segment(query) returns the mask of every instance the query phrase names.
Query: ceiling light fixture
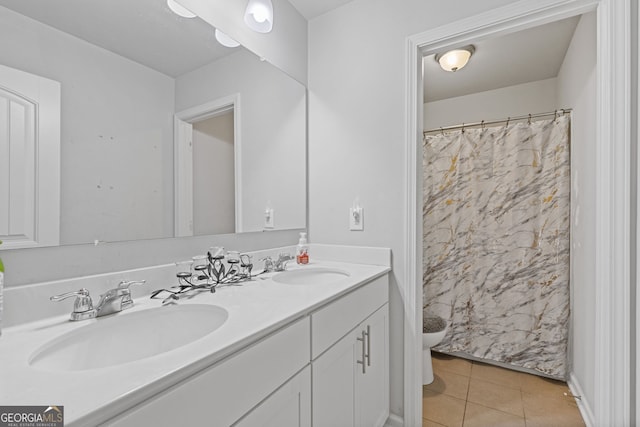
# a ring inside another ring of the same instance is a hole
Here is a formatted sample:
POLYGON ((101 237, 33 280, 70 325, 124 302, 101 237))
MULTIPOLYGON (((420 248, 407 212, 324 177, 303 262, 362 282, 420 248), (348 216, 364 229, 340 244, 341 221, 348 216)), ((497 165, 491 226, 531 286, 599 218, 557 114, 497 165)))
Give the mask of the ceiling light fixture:
POLYGON ((256 32, 267 33, 271 31, 273 26, 273 6, 271 0, 249 0, 247 7, 245 11, 244 20, 247 26, 256 32))
POLYGON ((470 45, 451 50, 444 53, 435 55, 435 59, 440 65, 443 70, 451 72, 454 72, 459 70, 465 66, 475 51, 475 47, 473 45, 470 45))
POLYGON ((217 29, 215 29, 215 37, 218 42, 222 45, 226 47, 233 48, 237 47, 241 44, 240 43, 230 37, 225 33, 217 29))
POLYGON ((186 18, 193 18, 197 16, 197 15, 193 13, 178 3, 174 0, 167 0, 167 5, 171 11, 180 16, 186 18))

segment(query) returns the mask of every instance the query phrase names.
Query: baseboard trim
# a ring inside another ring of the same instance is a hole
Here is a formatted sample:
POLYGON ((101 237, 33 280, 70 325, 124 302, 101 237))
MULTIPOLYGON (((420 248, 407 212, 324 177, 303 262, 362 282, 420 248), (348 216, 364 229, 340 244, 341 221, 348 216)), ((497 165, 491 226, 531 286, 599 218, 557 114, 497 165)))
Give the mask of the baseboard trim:
POLYGON ((567 382, 571 393, 575 396, 580 396, 580 399, 575 398, 579 410, 587 427, 595 427, 595 417, 591 407, 586 399, 582 388, 577 378, 572 371, 567 382))
POLYGON ((395 414, 391 413, 390 414, 385 424, 385 427, 404 427, 404 422, 403 418, 395 414))

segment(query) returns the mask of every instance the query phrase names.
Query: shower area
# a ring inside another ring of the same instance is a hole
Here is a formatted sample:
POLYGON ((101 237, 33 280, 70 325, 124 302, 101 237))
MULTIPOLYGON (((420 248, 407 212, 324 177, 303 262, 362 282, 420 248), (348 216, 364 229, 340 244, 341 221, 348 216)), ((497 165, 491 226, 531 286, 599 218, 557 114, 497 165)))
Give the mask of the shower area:
POLYGON ((590 347, 594 280, 590 237, 594 223, 593 210, 594 119, 595 113, 595 13, 588 13, 508 35, 502 39, 474 41, 475 51, 466 68, 444 74, 432 57, 424 57, 425 88, 423 158, 423 316, 439 316, 447 323, 446 335, 431 350, 564 380, 573 372, 586 372, 594 368, 593 355, 579 350, 582 346, 590 347), (499 64, 499 60, 481 58, 496 42, 510 62, 499 64), (531 78, 540 63, 554 68, 548 74, 531 78), (491 87, 491 78, 500 82, 491 87), (526 51, 528 58, 516 56, 526 51))
POLYGON ((532 116, 521 122, 478 123, 425 132, 423 148, 424 193, 423 208, 424 252, 423 257, 424 307, 426 315, 436 315, 448 321, 448 332, 435 350, 503 363, 535 371, 554 378, 566 378, 569 315, 570 183, 570 114, 566 111, 532 116))

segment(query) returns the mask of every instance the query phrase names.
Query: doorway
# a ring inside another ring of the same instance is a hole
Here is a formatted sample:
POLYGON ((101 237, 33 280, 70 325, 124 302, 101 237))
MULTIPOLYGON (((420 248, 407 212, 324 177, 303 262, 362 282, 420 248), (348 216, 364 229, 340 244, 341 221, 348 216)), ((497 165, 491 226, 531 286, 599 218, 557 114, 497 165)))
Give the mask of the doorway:
POLYGON ((175 230, 175 237, 211 234, 225 234, 241 232, 241 168, 240 164, 241 152, 241 142, 239 128, 240 106, 240 94, 226 97, 177 113, 174 119, 175 230))
POLYGON ((422 193, 420 152, 422 128, 422 57, 449 48, 469 44, 476 40, 510 33, 595 10, 598 14, 597 67, 596 155, 595 180, 598 199, 594 240, 595 247, 596 307, 592 315, 595 320, 595 347, 586 350, 595 352, 595 373, 591 379, 595 383, 593 401, 598 410, 587 422, 599 425, 629 425, 631 416, 630 307, 629 265, 630 253, 628 242, 630 227, 628 215, 630 187, 629 133, 630 125, 630 83, 626 77, 628 64, 625 59, 630 47, 629 2, 587 1, 549 1, 543 5, 520 2, 410 37, 407 44, 407 98, 406 203, 407 212, 404 279, 405 335, 405 425, 419 425, 421 421, 421 337, 422 305, 421 270, 422 246, 421 203, 419 197, 422 193))

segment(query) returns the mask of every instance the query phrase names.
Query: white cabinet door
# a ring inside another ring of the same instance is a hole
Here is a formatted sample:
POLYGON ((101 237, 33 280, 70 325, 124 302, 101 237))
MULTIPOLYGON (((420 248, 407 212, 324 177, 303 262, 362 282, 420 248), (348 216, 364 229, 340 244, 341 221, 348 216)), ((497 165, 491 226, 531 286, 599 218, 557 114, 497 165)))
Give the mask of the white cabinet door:
POLYGON ((246 414, 256 408, 298 372, 308 366, 310 358, 310 319, 306 317, 293 324, 253 344, 229 357, 167 389, 112 419, 106 421, 103 425, 112 427, 165 426, 204 426, 227 427, 237 422, 246 414))
POLYGON ((313 427, 374 427, 383 426, 389 415, 388 344, 388 306, 386 303, 312 363, 312 403, 313 427))
POLYGON ((238 422, 233 427, 311 427, 311 369, 308 365, 307 367, 291 379, 238 422))
POLYGON ((354 399, 355 391, 355 382, 357 351, 361 348, 356 345, 356 335, 355 330, 340 340, 325 353, 312 363, 312 398, 313 402, 312 409, 313 427, 354 427, 355 417, 354 399))
POLYGON ((356 426, 365 427, 379 427, 384 425, 389 415, 389 387, 388 368, 389 364, 388 355, 388 305, 385 305, 362 323, 358 329, 368 332, 367 339, 365 343, 365 372, 358 370, 355 393, 356 399, 356 426))

